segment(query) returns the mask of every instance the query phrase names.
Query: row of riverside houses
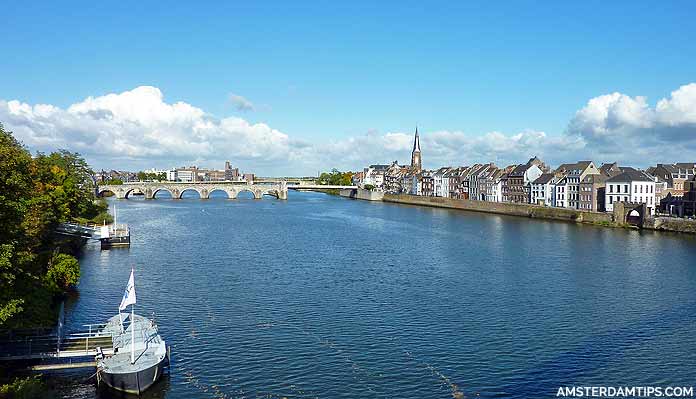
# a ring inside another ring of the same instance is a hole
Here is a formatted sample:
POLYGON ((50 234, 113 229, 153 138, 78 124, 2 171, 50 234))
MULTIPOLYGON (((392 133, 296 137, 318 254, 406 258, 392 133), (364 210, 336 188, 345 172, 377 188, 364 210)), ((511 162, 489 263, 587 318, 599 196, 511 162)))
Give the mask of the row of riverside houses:
POLYGON ((650 214, 665 213, 676 216, 696 216, 696 163, 659 164, 646 170, 631 167, 619 166, 616 162, 599 165, 590 160, 562 164, 553 170, 536 155, 523 164, 499 167, 492 163, 455 167, 444 167, 434 170, 422 170, 419 136, 416 130, 410 166, 400 165, 395 161, 390 164, 372 164, 359 174, 354 183, 362 187, 370 186, 374 189, 394 194, 405 194, 495 202, 521 203, 598 212, 611 212, 615 202, 644 203, 650 214))

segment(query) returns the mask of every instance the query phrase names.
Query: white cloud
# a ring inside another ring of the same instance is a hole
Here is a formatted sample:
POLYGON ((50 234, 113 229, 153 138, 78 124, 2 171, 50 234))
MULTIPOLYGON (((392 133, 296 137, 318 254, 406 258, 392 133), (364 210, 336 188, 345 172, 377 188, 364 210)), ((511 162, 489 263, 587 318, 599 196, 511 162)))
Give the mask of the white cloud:
POLYGON ((672 92, 669 98, 660 99, 654 108, 650 107, 645 97, 632 97, 619 93, 599 96, 589 100, 586 106, 579 110, 569 124, 567 134, 579 136, 586 140, 588 149, 593 155, 613 158, 626 162, 633 162, 643 166, 649 163, 696 159, 696 84, 691 83, 672 92))
MULTIPOLYGON (((228 159, 245 170, 268 175, 312 175, 327 168, 356 169, 371 163, 409 162, 413 132, 388 132, 381 134, 373 131, 343 139, 315 143, 290 136, 263 123, 251 123, 239 117, 217 118, 194 106, 183 102, 167 103, 158 87, 143 86, 125 92, 87 98, 64 109, 48 104, 31 104, 0 100, 0 121, 32 150, 47 151, 63 148, 82 153, 94 167, 143 169, 150 167, 167 167, 196 162, 205 166, 220 166, 228 159)), ((502 165, 521 162, 536 154, 552 164, 581 159, 593 159, 599 162, 616 160, 642 167, 654 162, 696 159, 696 83, 679 88, 652 108, 644 97, 632 97, 619 93, 598 96, 577 112, 564 133, 554 135, 530 129, 512 135, 494 131, 480 135, 456 131, 438 131, 421 134, 421 144, 425 166, 458 165, 492 161, 502 165)))
POLYGON ((166 162, 175 164, 192 160, 222 160, 227 159, 272 161, 286 158, 290 141, 287 135, 262 123, 252 124, 241 118, 232 117, 217 119, 207 114, 201 109, 182 102, 171 104, 164 102, 162 94, 158 88, 145 86, 133 90, 94 98, 90 97, 65 109, 43 104, 31 105, 17 101, 0 101, 0 120, 33 150, 49 151, 58 148, 65 148, 83 153, 100 166, 114 166, 119 161, 131 164, 160 164, 166 162))
POLYGON ((658 102, 656 109, 658 117, 658 122, 667 126, 677 126, 687 124, 692 125, 696 125, 696 83, 692 83, 681 87, 677 90, 672 92, 670 99, 663 99, 658 102))
POLYGON ((571 132, 578 133, 589 136, 601 137, 623 128, 645 128, 650 126, 654 117, 644 97, 637 97, 633 98, 620 93, 614 93, 597 97, 590 100, 586 106, 577 112, 570 124, 571 132))
POLYGON ((255 110, 255 105, 250 101, 243 96, 232 93, 229 96, 230 100, 235 107, 239 111, 251 111, 255 110))

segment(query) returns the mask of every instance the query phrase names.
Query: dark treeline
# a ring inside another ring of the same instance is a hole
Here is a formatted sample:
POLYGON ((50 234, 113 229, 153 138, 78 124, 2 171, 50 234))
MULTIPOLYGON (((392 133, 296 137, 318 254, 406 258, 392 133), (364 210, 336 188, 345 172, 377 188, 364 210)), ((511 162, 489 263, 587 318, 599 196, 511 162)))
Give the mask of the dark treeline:
POLYGON ((38 153, 33 157, 0 123, 0 329, 43 326, 49 326, 55 323, 57 300, 78 283, 80 274, 78 261, 73 255, 79 243, 53 233, 58 223, 67 221, 98 222, 109 219, 106 203, 95 198, 91 169, 78 154, 60 150, 49 154, 38 153))

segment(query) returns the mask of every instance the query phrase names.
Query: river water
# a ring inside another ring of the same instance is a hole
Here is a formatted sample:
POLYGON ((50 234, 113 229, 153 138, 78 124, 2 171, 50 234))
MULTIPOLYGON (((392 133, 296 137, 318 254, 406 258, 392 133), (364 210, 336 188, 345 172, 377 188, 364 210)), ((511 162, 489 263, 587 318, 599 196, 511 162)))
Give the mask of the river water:
MULTIPOLYGON (((163 338, 172 346, 172 373, 144 396, 151 398, 468 398, 554 398, 560 386, 658 386, 695 384, 696 369, 696 241, 693 237, 604 228, 475 213, 349 200, 317 193, 290 193, 289 201, 215 198, 203 201, 196 198, 116 201, 119 221, 131 225, 132 248, 100 252, 98 245, 89 245, 82 251, 79 296, 66 304, 68 329, 105 320, 116 313, 132 265, 136 269, 137 313, 155 316, 163 338)), ((93 370, 66 375, 65 397, 112 397, 107 391, 97 391, 91 382, 83 382, 93 370)))

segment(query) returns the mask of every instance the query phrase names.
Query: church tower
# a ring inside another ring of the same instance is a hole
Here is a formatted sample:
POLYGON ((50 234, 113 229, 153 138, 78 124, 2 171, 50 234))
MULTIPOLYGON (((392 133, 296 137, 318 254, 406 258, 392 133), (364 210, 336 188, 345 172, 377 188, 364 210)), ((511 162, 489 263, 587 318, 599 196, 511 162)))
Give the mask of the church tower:
POLYGON ((422 168, 421 152, 420 148, 419 137, 418 131, 416 126, 414 142, 412 153, 411 162, 411 168, 416 172, 420 172, 422 168))

